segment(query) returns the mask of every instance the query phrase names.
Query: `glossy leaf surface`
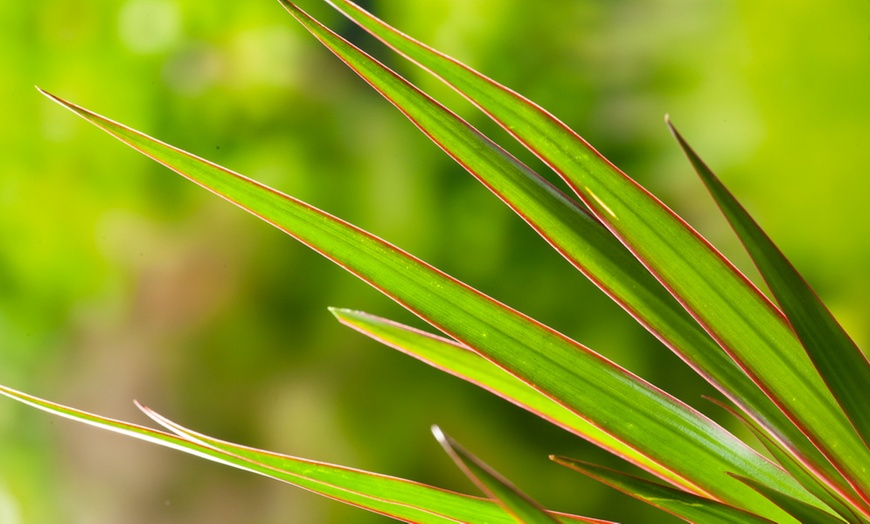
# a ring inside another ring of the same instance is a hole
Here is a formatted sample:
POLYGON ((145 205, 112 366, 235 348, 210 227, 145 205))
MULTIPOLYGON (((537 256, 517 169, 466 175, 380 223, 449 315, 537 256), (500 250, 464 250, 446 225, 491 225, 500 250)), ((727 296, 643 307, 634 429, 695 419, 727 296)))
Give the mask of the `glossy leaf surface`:
POLYGON ((446 434, 438 426, 433 426, 432 430, 435 437, 461 470, 480 488, 491 498, 495 500, 521 524, 552 524, 557 521, 550 515, 536 502, 493 469, 446 434))
POLYGON ((619 441, 589 422, 464 346, 454 341, 417 330, 392 321, 362 312, 343 309, 330 309, 341 323, 375 340, 409 355, 450 374, 479 386, 557 425, 605 448, 622 454, 629 461, 654 469, 658 465, 649 461, 647 457, 621 445, 619 441))
POLYGON ((865 442, 870 438, 870 412, 867 396, 870 385, 870 365, 866 357, 795 268, 773 242, 670 123, 669 127, 691 163, 745 246, 819 372, 865 442))
POLYGON ((297 238, 370 284, 448 334, 609 433, 625 445, 639 451, 655 461, 672 481, 683 486, 698 486, 759 512, 778 516, 782 511, 727 474, 736 471, 810 501, 814 500, 792 478, 717 425, 689 407, 555 331, 487 297, 388 244, 315 208, 225 169, 153 139, 58 98, 54 100, 134 148, 297 238))
POLYGON ((550 457, 557 463, 575 470, 636 498, 670 513, 688 522, 699 522, 715 524, 771 524, 772 521, 715 501, 684 492, 664 485, 642 479, 607 468, 565 457, 550 457))
POLYGON ((542 108, 460 63, 411 39, 371 16, 348 0, 331 0, 333 4, 362 26, 443 80, 469 99, 557 172, 593 212, 674 295, 760 387, 766 392, 866 498, 870 495, 870 469, 860 465, 870 463, 870 453, 830 393, 781 313, 725 259, 692 229, 663 204, 610 163, 574 132, 542 108))
POLYGON ((773 489, 750 480, 740 478, 746 483, 776 503, 803 524, 843 524, 843 521, 817 508, 796 500, 773 489))
MULTIPOLYGON (((814 450, 801 432, 795 428, 779 409, 718 346, 667 291, 600 222, 590 217, 585 210, 455 115, 386 68, 309 18, 291 2, 283 2, 289 11, 315 36, 379 92, 394 104, 421 130, 521 216, 559 252, 729 398, 766 421, 766 425, 780 428, 789 442, 801 443, 804 449, 814 450)), ((824 460, 816 451, 812 458, 824 460)))
MULTIPOLYGON (((513 518, 493 502, 395 478, 329 464, 287 456, 221 442, 189 431, 175 431, 182 436, 165 433, 141 426, 102 417, 47 401, 0 386, 0 393, 16 400, 53 414, 131 437, 189 453, 209 460, 283 481, 342 502, 384 515, 411 522, 439 524, 454 522, 498 523, 509 524, 513 522, 513 518)), ((142 408, 147 415, 173 428, 181 428, 146 408, 142 408)), ((563 516, 566 522, 575 521, 599 522, 594 520, 563 516)))

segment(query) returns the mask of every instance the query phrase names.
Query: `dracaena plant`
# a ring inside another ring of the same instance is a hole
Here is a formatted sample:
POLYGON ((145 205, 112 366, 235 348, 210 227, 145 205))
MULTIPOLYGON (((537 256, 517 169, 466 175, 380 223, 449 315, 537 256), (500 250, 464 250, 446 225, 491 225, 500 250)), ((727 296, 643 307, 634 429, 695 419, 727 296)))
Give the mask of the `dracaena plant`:
MULTIPOLYGON (((770 452, 767 458, 693 408, 577 342, 491 298, 375 236, 292 197, 45 92, 48 97, 143 154, 294 237, 416 314, 441 333, 428 333, 359 311, 332 309, 339 322, 404 353, 475 384, 620 457, 652 475, 653 481, 558 455, 551 459, 685 520, 695 522, 870 522, 870 410, 865 398, 870 380, 868 360, 784 256, 668 121, 671 132, 749 252, 773 297, 768 298, 684 221, 544 109, 481 74, 403 34, 347 0, 328 2, 365 30, 463 95, 557 173, 571 191, 558 189, 450 111, 288 1, 281 1, 292 17, 410 119, 427 136, 528 223, 548 243, 723 395, 716 401, 744 424, 770 452)), ((3 387, 0 392, 49 412, 283 481, 361 508, 408 522, 601 522, 590 518, 552 512, 539 505, 436 427, 434 434, 454 460, 487 496, 480 498, 391 477, 249 448, 196 433, 140 405, 163 430, 151 429, 75 410, 3 387)))

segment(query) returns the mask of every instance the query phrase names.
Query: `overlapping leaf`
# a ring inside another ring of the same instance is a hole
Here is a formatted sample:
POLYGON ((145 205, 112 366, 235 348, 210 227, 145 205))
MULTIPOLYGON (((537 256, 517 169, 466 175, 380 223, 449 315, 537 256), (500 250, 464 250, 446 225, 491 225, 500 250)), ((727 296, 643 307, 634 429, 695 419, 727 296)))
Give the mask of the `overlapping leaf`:
POLYGON ((661 484, 645 480, 606 468, 566 457, 553 456, 553 460, 562 465, 573 469, 647 503, 670 513, 688 522, 702 522, 706 524, 772 524, 772 521, 715 501, 684 492, 661 484))
MULTIPOLYGON (((293 3, 282 2, 315 36, 396 106, 429 137, 512 208, 572 263, 733 401, 759 416, 768 426, 780 427, 785 440, 791 443, 802 443, 804 449, 814 450, 805 437, 700 327, 682 307, 600 222, 589 217, 586 211, 458 117, 357 49, 338 38, 302 14, 293 3)), ((825 460, 816 452, 810 458, 819 461, 825 460)))
MULTIPOLYGON (((483 110, 555 170, 593 212, 657 277, 735 360, 754 381, 759 384, 861 494, 865 499, 870 498, 870 469, 861 465, 870 463, 870 453, 829 391, 780 312, 725 259, 671 211, 611 164, 571 130, 538 106, 454 60, 411 39, 376 19, 347 0, 332 0, 332 4, 369 31, 452 86, 483 110)), ((801 446, 801 460, 815 452, 804 444, 789 439, 789 443, 801 446)))
MULTIPOLYGON (((408 327, 395 322, 362 312, 343 309, 330 310, 341 323, 381 343, 394 348, 437 368, 483 388, 563 428, 617 453, 635 464, 648 465, 648 458, 634 450, 624 446, 610 435, 514 376, 501 369, 466 347, 453 341, 408 327)), ((648 469, 656 468, 655 464, 650 463, 648 469)))
MULTIPOLYGON (((386 479, 382 484, 374 486, 367 492, 376 497, 391 501, 399 499, 405 504, 415 507, 425 508, 429 511, 437 511, 461 522, 489 522, 491 518, 499 522, 509 522, 513 515, 499 510, 499 506, 495 502, 462 495, 453 499, 442 497, 442 491, 452 497, 455 493, 407 481, 344 468, 335 467, 349 471, 351 477, 357 474, 386 479)), ((288 461, 292 464, 300 459, 279 454, 266 452, 229 443, 195 432, 176 423, 149 409, 140 407, 145 413, 158 423, 184 439, 259 462, 279 470, 285 469, 288 461)), ((595 524, 608 524, 604 521, 554 512, 547 512, 556 522, 587 522, 595 524)))
MULTIPOLYGON (((466 348, 454 342, 379 317, 356 311, 333 309, 333 313, 340 322, 384 344, 397 349, 433 366, 476 384, 570 431, 580 434, 590 434, 606 443, 610 437, 582 419, 466 348)), ((690 519, 705 516, 709 519, 704 521, 747 522, 746 513, 726 505, 679 491, 662 499, 662 493, 671 493, 674 489, 653 484, 645 491, 646 482, 632 477, 570 459, 560 458, 556 462, 578 469, 582 464, 584 473, 601 470, 602 474, 592 476, 624 490, 636 480, 639 486, 632 494, 642 500, 655 500, 659 508, 669 500, 666 510, 690 519)), ((812 472, 807 470, 789 455, 782 453, 772 440, 753 420, 723 404, 719 405, 742 420, 770 450, 781 464, 804 485, 815 487, 813 492, 850 522, 856 524, 867 524, 865 520, 852 509, 850 505, 818 481, 812 472)))
MULTIPOLYGON (((131 437, 189 453, 213 461, 283 481, 324 496, 377 513, 409 522, 439 524, 462 522, 512 524, 513 518, 494 502, 396 478, 244 447, 212 439, 185 429, 146 408, 142 408, 144 412, 178 434, 173 435, 148 428, 102 417, 50 402, 1 386, 0 393, 9 397, 47 412, 131 437)), ((559 513, 558 519, 563 522, 602 522, 559 513)))
POLYGON ((707 398, 712 402, 718 405, 733 415, 745 425, 768 450, 777 462, 781 465, 797 480, 844 519, 853 524, 870 524, 870 520, 856 508, 861 505, 854 491, 845 491, 849 496, 845 496, 823 481, 822 478, 831 474, 831 465, 826 463, 818 465, 824 470, 815 469, 796 459, 793 454, 789 454, 786 449, 752 419, 735 408, 717 400, 707 398))
POLYGON ((870 411, 867 399, 867 389, 870 384, 870 364, 865 356, 790 262, 676 130, 668 120, 669 127, 695 169, 745 246, 810 357, 818 368, 821 375, 865 442, 870 441, 870 411))
POLYGON ((704 416, 560 334, 487 297, 375 237, 299 201, 62 100, 54 100, 139 151, 297 238, 375 287, 427 321, 604 430, 624 444, 646 454, 672 482, 701 489, 775 519, 789 521, 780 509, 726 473, 737 472, 811 503, 815 502, 793 479, 704 416))
POLYGON ((788 512, 796 519, 803 524, 843 524, 843 521, 834 517, 827 513, 781 493, 764 485, 759 484, 749 479, 737 477, 767 497, 788 512))
POLYGON ((477 457, 468 451, 436 426, 433 426, 432 431, 438 441, 454 461, 467 476, 492 499, 494 499, 521 524, 552 524, 558 521, 544 510, 538 503, 522 492, 506 479, 477 457))
MULTIPOLYGON (((328 47, 404 113, 425 133, 511 207, 572 263, 734 402, 775 432, 783 449, 793 453, 800 452, 801 460, 828 471, 826 481, 843 494, 853 491, 835 470, 824 467, 826 460, 768 397, 762 392, 630 253, 598 221, 590 219, 584 211, 530 170, 450 112, 358 50, 344 43, 304 16, 299 19, 328 47)), ((377 23, 359 12, 361 23, 377 23)), ((299 14, 293 3, 285 2, 291 12, 299 14)))

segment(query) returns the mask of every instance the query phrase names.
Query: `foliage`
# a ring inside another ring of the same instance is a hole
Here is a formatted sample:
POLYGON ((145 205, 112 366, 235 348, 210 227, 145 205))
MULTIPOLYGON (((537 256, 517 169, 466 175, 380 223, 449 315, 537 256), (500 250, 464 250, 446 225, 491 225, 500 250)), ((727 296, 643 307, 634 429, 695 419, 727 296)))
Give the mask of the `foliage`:
MULTIPOLYGON (((482 76, 389 28, 347 1, 335 5, 368 30, 457 89, 548 164, 575 190, 576 198, 566 195, 444 108, 286 1, 285 8, 322 42, 408 116, 427 135, 513 209, 566 258, 728 398, 726 404, 759 435, 788 474, 698 412, 572 340, 499 303, 371 235, 299 201, 55 97, 58 102, 139 151, 290 234, 386 294, 451 338, 445 340, 371 315, 335 309, 338 319, 366 334, 482 386, 645 469, 674 487, 631 480, 615 484, 641 499, 650 485, 657 505, 691 521, 704 504, 722 521, 767 520, 832 521, 867 522, 868 514, 867 429, 860 395, 870 369, 865 358, 785 259, 678 134, 677 139, 744 242, 784 312, 776 308, 726 260, 673 213, 545 111, 482 76), (837 358, 829 357, 833 340, 837 358)), ((5 394, 53 412, 285 480, 382 514, 417 522, 489 521, 520 514, 522 521, 553 521, 548 513, 446 437, 441 439, 461 464, 504 509, 487 502, 393 479, 251 450, 195 434, 145 409, 175 435, 104 419, 50 403, 4 388, 5 394)), ((557 461, 601 479, 609 475, 569 458, 557 461)))

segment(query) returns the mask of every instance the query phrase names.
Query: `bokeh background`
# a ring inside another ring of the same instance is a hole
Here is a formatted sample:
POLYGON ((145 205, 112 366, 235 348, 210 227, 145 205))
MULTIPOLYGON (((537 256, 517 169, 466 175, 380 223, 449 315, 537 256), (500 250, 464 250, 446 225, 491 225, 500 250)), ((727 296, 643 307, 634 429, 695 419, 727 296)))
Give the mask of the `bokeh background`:
MULTIPOLYGON (((419 325, 408 313, 296 242, 127 149, 37 94, 34 84, 308 201, 403 247, 476 287, 561 330, 740 431, 700 397, 711 390, 554 253, 517 218, 309 36, 272 0, 43 0, 0 3, 0 383, 108 416, 144 422, 131 403, 135 398, 189 427, 232 441, 475 492, 429 436, 429 425, 436 422, 551 508, 629 522, 676 521, 549 462, 546 454, 557 453, 615 465, 605 454, 485 393, 359 336, 335 323, 327 306, 354 307, 419 325)), ((870 1, 813 2, 581 0, 372 0, 364 4, 394 25, 472 65, 551 109, 620 166, 681 213, 751 275, 746 258, 668 134, 661 118, 666 112, 798 266, 861 345, 870 342, 870 237, 868 230, 870 107, 870 1)), ((386 520, 263 478, 58 419, 0 398, 0 523, 372 523, 386 520)), ((537 168, 541 167, 455 94, 365 37, 318 0, 300 4, 438 97, 537 168)))

